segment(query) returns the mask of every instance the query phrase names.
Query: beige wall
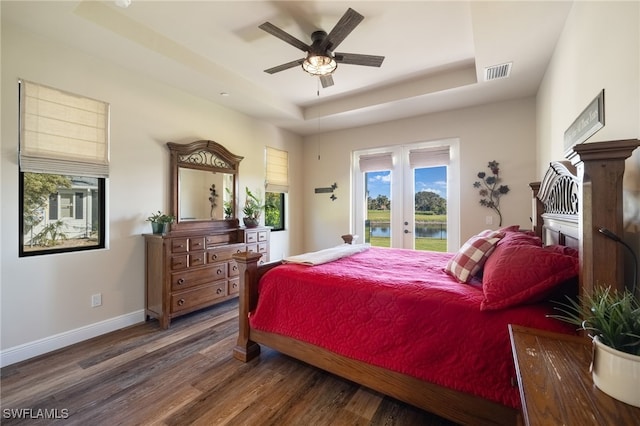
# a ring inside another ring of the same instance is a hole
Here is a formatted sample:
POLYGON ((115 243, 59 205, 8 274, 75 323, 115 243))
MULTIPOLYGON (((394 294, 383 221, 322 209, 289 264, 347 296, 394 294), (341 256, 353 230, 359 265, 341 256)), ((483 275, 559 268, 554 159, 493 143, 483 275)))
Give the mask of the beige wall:
POLYGON ((512 189, 502 200, 503 225, 517 224, 530 229, 531 194, 527 184, 535 179, 535 99, 523 99, 440 113, 307 137, 304 143, 304 196, 305 250, 316 250, 341 243, 340 235, 351 232, 351 204, 350 200, 351 154, 354 150, 454 138, 460 138, 461 185, 460 200, 461 210, 460 239, 462 243, 472 235, 486 228, 485 218, 492 211, 479 205, 479 197, 472 185, 479 171, 487 171, 487 162, 495 160, 500 163, 502 180, 512 189), (334 182, 338 183, 337 200, 332 202, 326 196, 314 193, 314 188, 330 186, 334 182))
MULTIPOLYGON (((184 143, 199 139, 212 139, 222 144, 232 152, 245 157, 240 167, 240 186, 260 187, 264 180, 263 149, 266 144, 289 151, 293 176, 301 174, 302 143, 300 137, 214 104, 192 96, 82 53, 20 31, 3 22, 2 31, 2 70, 1 243, 1 345, 4 363, 11 359, 12 355, 46 350, 105 331, 115 326, 142 320, 144 303, 144 248, 142 234, 151 231, 145 219, 152 211, 168 209, 168 141, 184 143), (111 161, 107 195, 108 249, 96 251, 18 258, 18 246, 17 83, 18 77, 109 102, 111 106, 111 161), (103 306, 90 308, 90 296, 102 292, 103 306)), ((274 233, 272 245, 275 257, 302 250, 302 223, 299 215, 291 214, 288 232, 274 233)), ((290 195, 292 211, 301 211, 302 182, 293 180, 290 195)))
MULTIPOLYGON (((605 88, 605 126, 586 142, 640 138, 640 2, 575 2, 537 95, 537 172, 540 177, 550 161, 563 158, 564 151, 564 131, 601 90, 605 88)), ((624 239, 640 254, 640 148, 625 162, 624 193, 624 212, 625 232, 624 239)), ((631 260, 627 260, 627 277, 632 277, 631 260)))

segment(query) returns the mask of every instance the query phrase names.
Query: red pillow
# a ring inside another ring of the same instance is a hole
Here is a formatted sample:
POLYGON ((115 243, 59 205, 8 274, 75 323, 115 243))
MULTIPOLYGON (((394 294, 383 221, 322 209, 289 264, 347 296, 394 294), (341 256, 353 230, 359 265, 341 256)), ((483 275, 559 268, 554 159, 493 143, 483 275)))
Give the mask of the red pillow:
POLYGON ((539 237, 523 232, 510 232, 505 235, 505 237, 497 244, 503 246, 509 245, 511 246, 518 245, 528 245, 540 247, 542 246, 542 241, 539 237))
POLYGON ((467 283, 480 270, 500 239, 505 235, 497 231, 483 231, 483 232, 470 238, 446 265, 445 271, 457 279, 460 283, 467 283))
POLYGON ((523 304, 537 302, 544 299, 555 287, 578 274, 578 260, 575 256, 567 255, 533 245, 515 244, 498 245, 484 265, 483 278, 483 285, 484 299, 481 304, 481 310, 496 310, 523 304))

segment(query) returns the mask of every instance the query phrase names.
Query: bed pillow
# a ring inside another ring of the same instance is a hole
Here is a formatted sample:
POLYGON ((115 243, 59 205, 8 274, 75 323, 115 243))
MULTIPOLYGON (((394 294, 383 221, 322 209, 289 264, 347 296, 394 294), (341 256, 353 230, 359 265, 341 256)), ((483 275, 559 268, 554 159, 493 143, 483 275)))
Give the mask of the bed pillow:
POLYGON ((461 283, 467 283, 481 269, 488 257, 492 252, 504 234, 498 231, 484 231, 468 239, 458 252, 450 259, 445 268, 446 272, 454 277, 461 283))
POLYGON ((481 304, 481 310, 495 310, 540 301, 553 291, 555 287, 578 275, 578 258, 572 255, 568 255, 531 244, 506 244, 497 246, 485 264, 483 274, 483 287, 484 298, 481 304))
POLYGON ((523 245, 529 245, 533 246, 542 247, 542 240, 538 237, 529 233, 525 232, 507 232, 504 238, 502 238, 498 245, 503 246, 510 245, 508 246, 523 245))

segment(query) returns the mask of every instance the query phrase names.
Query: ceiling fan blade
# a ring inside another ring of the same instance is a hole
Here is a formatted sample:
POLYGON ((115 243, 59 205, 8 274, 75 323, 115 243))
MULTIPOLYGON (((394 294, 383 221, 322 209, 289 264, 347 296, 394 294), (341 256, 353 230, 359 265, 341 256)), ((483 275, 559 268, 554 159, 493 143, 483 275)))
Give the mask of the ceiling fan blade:
POLYGON ((289 69, 294 67, 299 66, 303 63, 304 59, 305 58, 303 58, 283 64, 264 70, 264 72, 271 74, 272 74, 289 69))
POLYGON ((335 53, 334 59, 339 63, 345 64, 358 65, 368 66, 375 67, 380 67, 385 58, 384 56, 367 55, 363 54, 341 53, 335 53))
POLYGON ((305 52, 309 51, 310 46, 296 38, 279 28, 268 22, 266 22, 259 26, 259 28, 280 39, 293 46, 305 52))
POLYGON ((334 27, 328 35, 322 42, 319 48, 323 50, 327 49, 333 51, 355 28, 365 17, 354 10, 349 8, 334 27))
POLYGON ((321 76, 319 77, 323 88, 326 88, 334 85, 334 82, 331 74, 327 74, 329 75, 321 76))

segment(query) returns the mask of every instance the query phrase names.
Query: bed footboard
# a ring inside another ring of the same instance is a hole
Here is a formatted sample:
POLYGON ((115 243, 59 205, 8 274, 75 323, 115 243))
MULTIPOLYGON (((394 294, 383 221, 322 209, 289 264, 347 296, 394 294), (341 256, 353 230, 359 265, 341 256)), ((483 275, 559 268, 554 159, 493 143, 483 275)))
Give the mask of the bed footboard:
POLYGON ((258 282, 261 276, 270 269, 281 264, 280 261, 270 263, 258 266, 258 262, 262 255, 258 253, 249 252, 245 252, 232 255, 238 264, 239 272, 239 331, 237 343, 233 351, 233 357, 246 363, 260 354, 260 346, 251 340, 250 326, 249 321, 249 313, 256 308, 258 297, 258 282))

